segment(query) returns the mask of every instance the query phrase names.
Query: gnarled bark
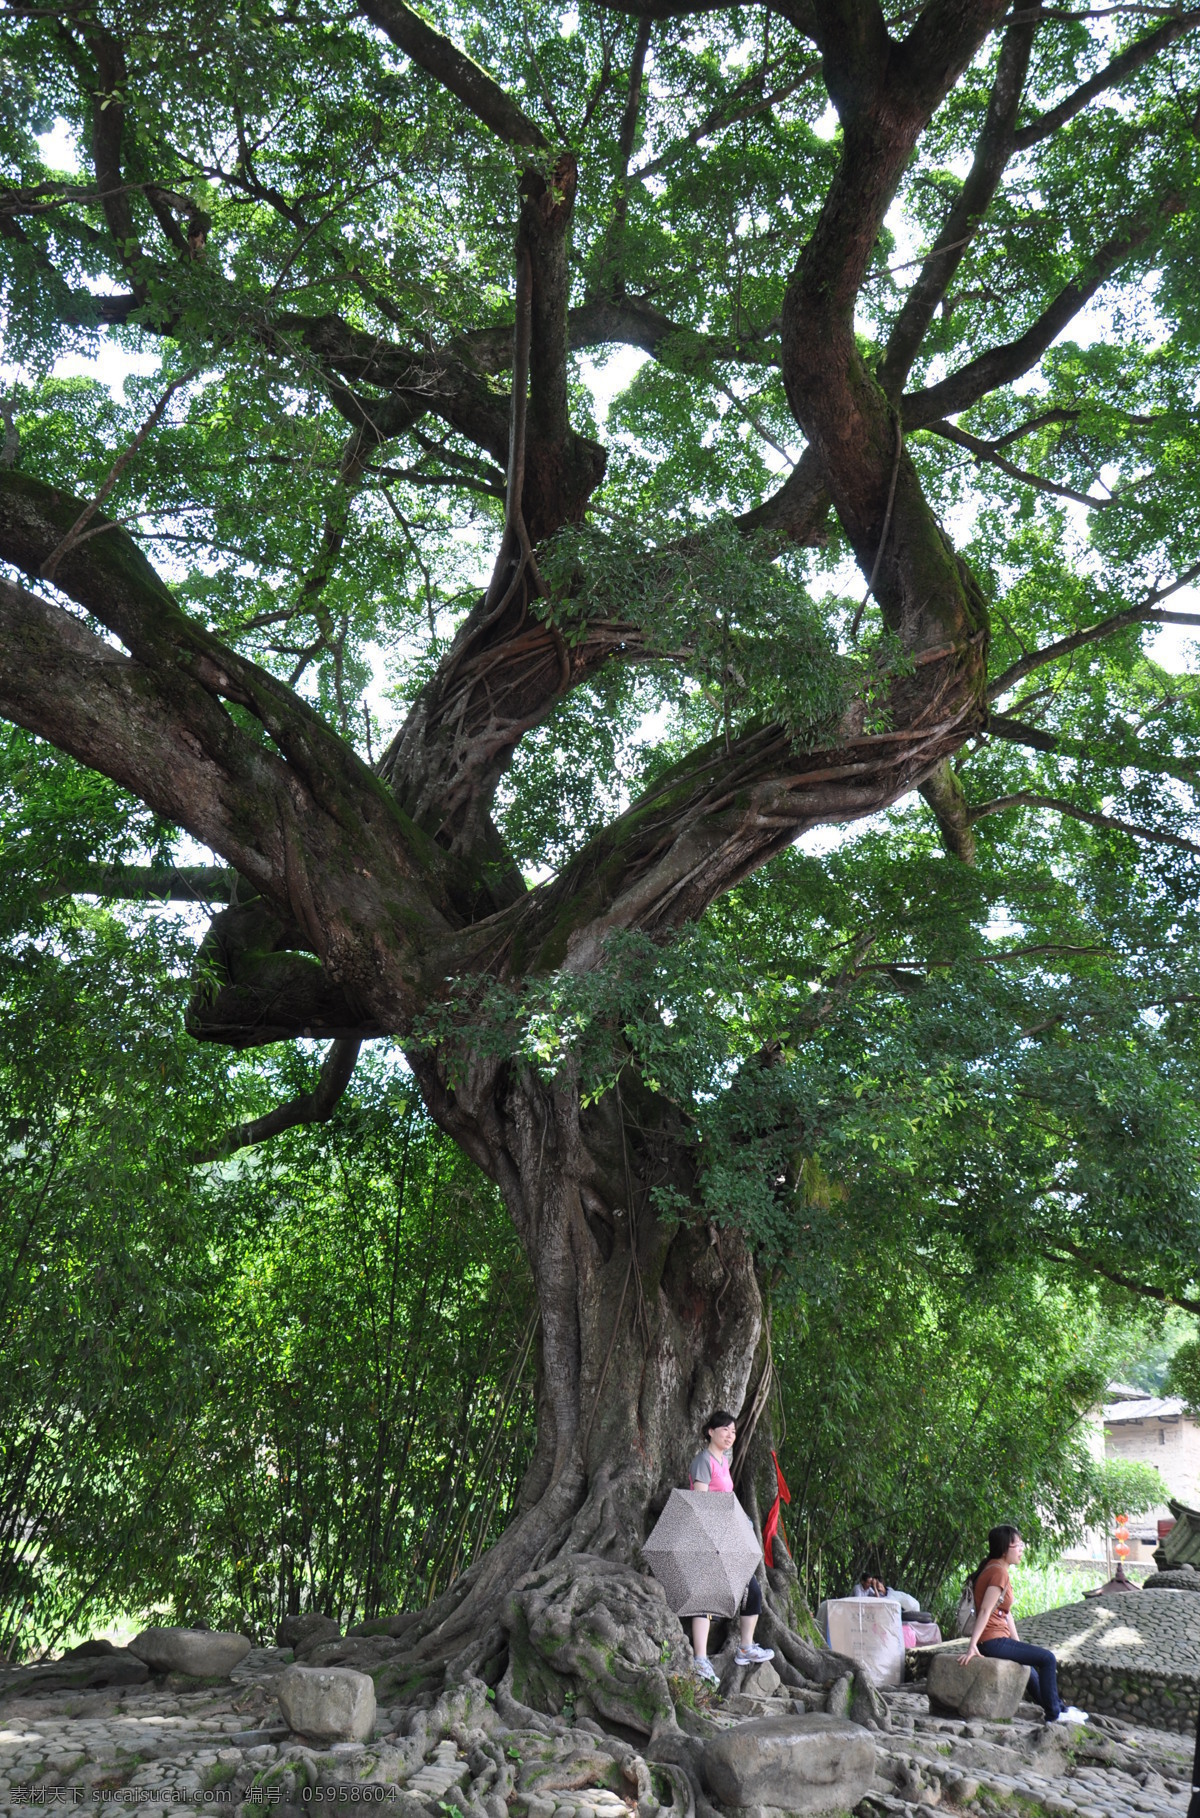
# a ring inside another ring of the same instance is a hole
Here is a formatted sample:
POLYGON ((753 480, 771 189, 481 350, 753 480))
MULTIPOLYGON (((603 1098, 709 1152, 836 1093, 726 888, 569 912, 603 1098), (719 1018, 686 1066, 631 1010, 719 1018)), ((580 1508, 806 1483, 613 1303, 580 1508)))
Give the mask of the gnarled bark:
POLYGON ((515 1521, 422 1636, 422 1651, 443 1653, 494 1612, 497 1601, 524 1572, 567 1549, 633 1563, 650 1518, 672 1485, 686 1482, 688 1462, 701 1445, 701 1421, 717 1406, 743 1406, 762 1327, 762 1306, 752 1255, 736 1231, 660 1216, 653 1201, 657 1187, 690 1193, 694 1163, 675 1109, 637 1086, 628 1069, 621 1088, 584 1113, 571 1083, 549 1085, 522 1066, 468 1060, 466 1075, 450 1093, 433 1059, 417 1052, 410 1058, 433 1114, 498 1182, 533 1271, 542 1316, 536 1445, 515 1521))

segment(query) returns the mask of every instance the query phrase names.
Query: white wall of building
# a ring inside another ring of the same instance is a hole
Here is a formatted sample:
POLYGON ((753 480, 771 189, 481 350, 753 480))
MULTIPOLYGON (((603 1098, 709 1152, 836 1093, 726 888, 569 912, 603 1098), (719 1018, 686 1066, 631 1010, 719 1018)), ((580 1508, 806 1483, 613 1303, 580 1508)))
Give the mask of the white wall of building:
MULTIPOLYGON (((1094 1458, 1128 1460, 1153 1466, 1164 1479, 1170 1496, 1193 1507, 1200 1506, 1200 1422, 1185 1413, 1181 1399, 1140 1395, 1116 1401, 1092 1413, 1083 1436, 1094 1458)), ((1157 1521, 1171 1519, 1166 1504, 1130 1520, 1130 1564, 1150 1563, 1158 1542, 1157 1521)), ((1080 1545, 1065 1556, 1071 1560, 1111 1560, 1111 1537, 1091 1531, 1080 1545)))

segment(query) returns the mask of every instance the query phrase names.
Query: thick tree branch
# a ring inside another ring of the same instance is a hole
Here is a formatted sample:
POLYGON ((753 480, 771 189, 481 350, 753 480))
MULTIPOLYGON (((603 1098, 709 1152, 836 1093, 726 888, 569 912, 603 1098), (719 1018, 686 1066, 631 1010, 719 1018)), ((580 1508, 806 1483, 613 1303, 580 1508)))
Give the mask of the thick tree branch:
POLYGON ((1188 586, 1200 576, 1200 561, 1185 570, 1170 583, 1151 592, 1142 603, 1106 618, 1089 627, 1068 635, 1041 649, 1024 655, 988 684, 988 700, 996 700, 1027 675, 1042 667, 1071 655, 1076 651, 1139 623, 1174 622, 1192 623, 1191 615, 1165 614, 1157 610, 1159 602, 1188 586))
POLYGON ((1022 483, 1053 496, 1065 498, 1088 507, 1102 509, 1113 503, 1112 496, 1098 497, 1044 478, 1011 462, 1000 452, 997 444, 972 435, 943 418, 927 425, 926 430, 969 451, 978 463, 988 463, 1022 483))
POLYGON ((1153 206, 1130 217, 1095 254, 1085 274, 1069 283, 1022 335, 1009 343, 993 348, 937 384, 903 398, 905 429, 911 431, 961 411, 1027 372, 1123 262, 1154 239, 1168 221, 1186 209, 1186 198, 1172 191, 1153 206))
POLYGON ((989 716, 987 731, 988 735, 1050 754, 1057 754, 1060 750, 1060 743, 1056 736, 1023 724, 1005 716, 993 714, 989 716))
POLYGON ((132 293, 139 304, 145 301, 148 289, 141 268, 141 248, 130 205, 130 193, 124 181, 123 148, 127 70, 124 52, 118 40, 100 26, 90 23, 84 31, 94 59, 96 84, 91 91, 91 147, 92 161, 104 212, 117 257, 130 276, 132 293))
MULTIPOLYGON (((1002 715, 991 715, 988 722, 987 735, 1050 755, 1075 758, 1116 770, 1131 768, 1153 775, 1170 775, 1194 789, 1200 789, 1200 768, 1183 760, 1156 754, 1147 754, 1131 728, 1121 724, 1114 750, 1098 747, 1094 741, 1070 738, 1030 726, 1002 715)), ((1200 626, 1200 616, 1194 616, 1192 622, 1200 626)))
POLYGON ((347 1090, 362 1046, 358 1039, 338 1039, 330 1045, 322 1065, 317 1085, 311 1090, 257 1118, 233 1127, 214 1146, 196 1151, 191 1158, 194 1165, 213 1163, 246 1148, 267 1141, 289 1129, 328 1121, 347 1090))
POLYGON ((650 42, 653 22, 644 15, 639 21, 628 77, 626 100, 618 141, 618 169, 612 221, 612 228, 618 238, 622 232, 627 212, 629 173, 640 125, 645 64, 650 42))
POLYGON ((523 203, 518 231, 518 257, 528 256, 532 275, 528 429, 522 514, 534 545, 567 523, 577 521, 603 475, 606 457, 602 448, 571 430, 568 400, 568 298, 567 242, 577 183, 575 158, 565 152, 557 161, 549 180, 532 167, 526 171, 522 184, 523 203))
MULTIPOLYGON (((298 776, 318 794, 327 786, 358 788, 371 774, 317 713, 278 680, 223 645, 183 612, 135 543, 119 525, 101 517, 91 538, 59 555, 56 584, 117 637, 146 672, 161 676, 165 700, 175 688, 181 714, 195 707, 203 722, 203 737, 220 741, 228 716, 210 717, 220 697, 236 703, 255 716, 298 776)), ((0 472, 0 556, 35 578, 80 515, 82 504, 27 473, 0 472)))
POLYGON ((1050 137, 1099 95, 1136 72, 1161 51, 1200 25, 1200 11, 1190 11, 1176 16, 1114 58, 1101 70, 1062 101, 1016 132, 1013 139, 1014 150, 1026 150, 1050 137))
POLYGON ((738 516, 734 521, 740 531, 768 541, 776 539, 780 546, 821 544, 827 540, 825 528, 830 506, 829 494, 815 450, 807 446, 782 486, 758 506, 738 516))
POLYGON ((1109 1282, 1144 1297, 1200 1316, 1200 1301, 1177 1295, 1139 1281, 1122 1272, 1114 1270, 1099 1262, 1080 1247, 1066 1239, 1056 1236, 1044 1238, 1044 1242, 1053 1247, 1042 1250, 1048 1260, 1062 1263, 1068 1257, 1109 1282))
POLYGON ((940 761, 957 749, 979 721, 982 640, 920 653, 909 676, 896 679, 891 696, 893 729, 879 734, 862 732, 862 709, 854 707, 838 730, 839 741, 823 750, 797 754, 781 726, 759 727, 726 745, 722 737, 692 754, 663 776, 653 789, 586 846, 558 877, 456 942, 459 969, 518 974, 561 966, 584 972, 599 964, 608 932, 621 927, 659 935, 697 917, 713 899, 792 842, 807 827, 869 815, 924 782, 940 761))
MULTIPOLYGON (((120 327, 129 325, 146 300, 133 292, 97 294, 87 290, 71 290, 48 258, 40 261, 47 275, 61 285, 64 301, 54 309, 58 320, 65 327, 120 327)), ((0 238, 5 233, 0 220, 0 238)))
POLYGON ((862 118, 872 107, 887 73, 892 46, 879 0, 813 0, 818 40, 822 50, 826 87, 845 128, 862 118))
POLYGON ((263 818, 263 797, 271 792, 271 758, 236 735, 212 697, 187 702, 191 709, 174 712, 160 697, 146 668, 99 638, 71 614, 10 581, 0 579, 0 711, 130 789, 151 806, 224 853, 243 875, 268 888, 274 883, 275 855, 248 830, 263 818), (222 766, 213 755, 224 746, 222 766))
POLYGON ((1009 8, 989 0, 925 0, 907 37, 895 48, 889 62, 888 85, 901 84, 909 90, 909 103, 928 119, 956 83, 991 31, 999 25, 1009 8))
POLYGON ((95 896, 103 900, 157 900, 207 904, 227 902, 235 885, 237 873, 227 867, 198 865, 171 867, 93 864, 82 868, 76 867, 46 880, 39 889, 38 896, 46 901, 62 895, 95 896))
POLYGON ((493 883, 479 892, 479 902, 508 903, 524 893, 519 874, 503 852, 490 814, 494 791, 520 737, 546 717, 561 696, 637 634, 631 626, 597 626, 569 649, 550 611, 534 604, 543 596, 534 547, 564 525, 578 520, 604 471, 604 451, 571 429, 568 396, 567 236, 577 182, 574 159, 564 153, 548 180, 535 168, 526 170, 516 248, 516 304, 512 359, 514 373, 504 534, 488 592, 467 619, 383 760, 382 772, 397 790, 406 814, 493 883))
MULTIPOLYGON (((659 359, 673 356, 682 367, 704 362, 779 366, 779 320, 774 320, 757 329, 742 329, 737 335, 720 336, 699 332, 668 317, 647 298, 622 296, 618 299, 592 301, 571 310, 568 315, 570 346, 575 351, 612 343, 638 347, 659 359)), ((500 364, 488 368, 498 372, 500 364)))
MULTIPOLYGON (((468 331, 442 347, 413 351, 376 334, 353 327, 335 314, 316 317, 285 313, 274 320, 274 330, 299 337, 306 350, 346 380, 430 400, 428 408, 436 410, 438 398, 477 384, 481 375, 497 375, 512 368, 513 330, 509 323, 468 331)), ((744 329, 736 336, 713 336, 677 322, 660 311, 649 297, 595 299, 570 310, 566 318, 569 347, 576 351, 613 343, 635 346, 659 358, 673 343, 693 359, 754 364, 778 364, 778 319, 756 330, 744 329)))
POLYGON ((1026 23, 1010 25, 1005 35, 983 125, 972 166, 894 326, 878 375, 884 391, 893 399, 901 392, 937 307, 946 292, 987 210, 1013 149, 1015 126, 1036 28, 1036 13, 1026 23))
MULTIPOLYGON (((352 428, 385 442, 410 431, 428 414, 435 415, 502 465, 506 462, 510 403, 485 381, 511 368, 513 334, 507 325, 467 331, 447 345, 415 351, 377 334, 353 326, 334 313, 313 317, 287 311, 248 325, 265 348, 279 350, 293 346, 310 375, 314 365, 324 378, 331 401, 352 428), (383 396, 362 388, 377 387, 383 396)), ((577 305, 567 317, 567 344, 572 352, 613 343, 639 347, 657 357, 687 365, 701 360, 778 365, 777 322, 735 336, 709 336, 675 322, 642 297, 577 305)), ((57 313, 65 325, 125 325, 142 304, 133 292, 109 297, 71 291, 39 249, 34 249, 68 301, 57 313)), ((5 232, 5 217, 0 212, 0 236, 5 232)))
POLYGON ((1166 845, 1194 854, 1200 854, 1200 844, 1164 830, 1144 826, 1083 808, 1065 799, 1030 791, 1021 791, 971 807, 971 822, 1018 807, 1045 808, 1102 830, 1124 833, 1150 843, 1166 845))
POLYGON ((1060 424, 1076 423, 1082 413, 1078 408, 1066 407, 1054 407, 1037 413, 1014 428, 994 438, 991 446, 999 451, 1044 427, 1060 424))
POLYGON ((946 759, 939 764, 921 786, 920 792, 934 813, 946 851, 965 865, 972 866, 976 863, 976 842, 972 827, 973 815, 961 783, 950 760, 946 759))
POLYGON ((509 401, 493 392, 485 380, 486 366, 477 365, 463 346, 415 355, 375 335, 351 328, 334 315, 316 319, 284 315, 262 338, 269 346, 294 337, 322 372, 347 382, 328 386, 331 401, 354 430, 366 430, 381 442, 403 434, 428 413, 436 415, 503 466, 508 462, 509 401), (378 397, 351 388, 364 385, 383 387, 387 395, 378 397))
POLYGON ((514 145, 543 148, 548 144, 542 132, 493 77, 401 0, 363 0, 361 11, 407 55, 461 102, 497 136, 514 145))
MULTIPOLYGON (((733 0, 595 0, 603 9, 653 21, 704 15, 729 9, 733 0)), ((767 0, 768 10, 788 20, 802 35, 815 41, 819 32, 815 9, 809 0, 767 0)))
MULTIPOLYGON (((385 1024, 425 999, 419 930, 436 940, 454 919, 458 872, 442 853, 405 822, 390 794, 343 740, 286 686, 223 646, 183 613, 139 551, 119 526, 104 524, 102 534, 62 558, 57 583, 122 641, 130 656, 94 636, 78 619, 10 582, 3 586, 4 639, 0 642, 0 711, 122 784, 234 865, 321 960, 339 989, 359 1000, 363 1025, 382 1013, 385 1024), (399 916, 411 940, 385 958, 361 937, 363 928, 394 926, 399 916), (240 705, 257 719, 271 744, 236 726, 223 702, 240 705), (309 873, 314 865, 332 881, 317 902, 309 873)), ((34 575, 77 515, 79 503, 23 474, 0 472, 0 557, 34 575)))
POLYGON ((974 635, 987 621, 981 592, 949 546, 924 497, 911 456, 896 457, 901 425, 881 387, 865 368, 855 335, 855 306, 886 213, 922 129, 1003 11, 1002 0, 932 0, 903 46, 892 46, 877 5, 849 0, 818 0, 826 81, 845 128, 841 159, 814 230, 797 263, 785 292, 782 339, 784 380, 790 406, 808 441, 864 576, 870 576, 886 622, 913 652, 974 635))

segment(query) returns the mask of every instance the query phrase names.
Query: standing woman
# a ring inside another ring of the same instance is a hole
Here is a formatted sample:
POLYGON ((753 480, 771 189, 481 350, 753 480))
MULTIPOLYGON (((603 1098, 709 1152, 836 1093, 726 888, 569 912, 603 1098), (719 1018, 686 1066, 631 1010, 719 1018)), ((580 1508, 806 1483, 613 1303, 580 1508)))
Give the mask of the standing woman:
POLYGON ((1020 1641, 1011 1613, 1013 1593, 1008 1569, 1020 1561, 1025 1545, 1016 1527, 1005 1523, 989 1531, 989 1553, 972 1578, 976 1616, 964 1662, 979 1656, 1010 1660, 1030 1667, 1029 1695, 1041 1705, 1048 1722, 1087 1722, 1087 1715, 1073 1706, 1062 1706, 1057 1687, 1057 1660, 1052 1651, 1020 1641))
MULTIPOLYGON (((735 1416, 724 1410, 715 1410, 704 1425, 705 1448, 692 1460, 689 1471, 689 1486, 693 1491, 733 1493, 734 1488, 728 1463, 736 1436, 735 1416)), ((735 1654, 735 1663, 741 1667, 771 1660, 775 1651, 757 1646, 753 1639, 756 1623, 762 1608, 762 1592, 756 1576, 752 1576, 744 1596, 740 1620, 740 1643, 735 1654)), ((711 1616, 692 1617, 692 1633, 695 1669, 700 1678, 715 1684, 720 1682, 707 1654, 711 1616)))

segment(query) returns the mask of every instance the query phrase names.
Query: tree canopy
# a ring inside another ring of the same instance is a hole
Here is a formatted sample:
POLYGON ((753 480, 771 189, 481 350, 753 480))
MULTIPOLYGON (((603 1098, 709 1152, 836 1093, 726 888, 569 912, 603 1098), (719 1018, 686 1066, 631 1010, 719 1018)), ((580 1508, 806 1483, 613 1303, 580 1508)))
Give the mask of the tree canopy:
POLYGON ((0 240, 7 370, 0 489, 0 713, 13 723, 10 848, 35 934, 47 899, 207 904, 186 1019, 195 1037, 236 1051, 320 1038, 325 1059, 274 1067, 297 1086, 280 1108, 235 1114, 214 1084, 212 1126, 186 1153, 193 1168, 333 1111, 367 1040, 399 1042, 430 1115, 496 1183, 530 1264, 540 1313, 537 1440, 517 1521, 430 1620, 428 1647, 450 1647, 527 1564, 560 1546, 626 1555, 713 1401, 761 1414, 769 1399, 771 1281, 797 1268, 810 1291, 876 1242, 985 1276, 1023 1245, 1055 1285, 1064 1274, 1198 1310, 1195 1010, 1200 703, 1195 678, 1155 640, 1198 621, 1196 185, 1199 12, 966 1, 793 0, 455 4, 20 0, 3 14, 0 240), (112 352, 131 372, 118 396, 87 363, 112 352), (824 855, 803 834, 868 822, 824 855))
MULTIPOLYGON (((313 1608, 346 1624, 424 1605, 469 1570, 510 1519, 533 1440, 537 1315, 530 1276, 495 1190, 424 1115, 403 1075, 380 1054, 367 1056, 330 1121, 198 1169, 191 1164, 217 1109, 233 1125, 304 1089, 306 1063, 288 1048, 237 1063, 190 1041, 180 1027, 190 960, 188 929, 63 898, 30 902, 27 870, 12 864, 0 882, 5 938, 0 948, 0 1191, 0 1657, 19 1658, 90 1632, 117 1613, 233 1628, 270 1643, 282 1617, 313 1608)), ((772 1408, 780 1460, 794 1491, 784 1536, 813 1605, 870 1563, 935 1605, 951 1602, 999 1506, 1047 1554, 1147 1493, 1097 1474, 1080 1421, 1148 1340, 1120 1301, 1044 1264, 1026 1245, 984 1255, 936 1212, 900 1218, 878 1195, 865 1142, 854 1165, 855 1201, 809 1164, 806 1247, 771 1272, 772 1408)), ((26 799, 61 836, 76 782, 91 817, 122 821, 114 797, 66 761, 48 761, 26 799)), ((38 752, 23 733, 5 737, 6 779, 16 785, 38 752)), ((847 1070, 862 1085, 872 1057, 864 1052, 847 1070)), ((19 819, 10 793, 5 828, 19 819)))

